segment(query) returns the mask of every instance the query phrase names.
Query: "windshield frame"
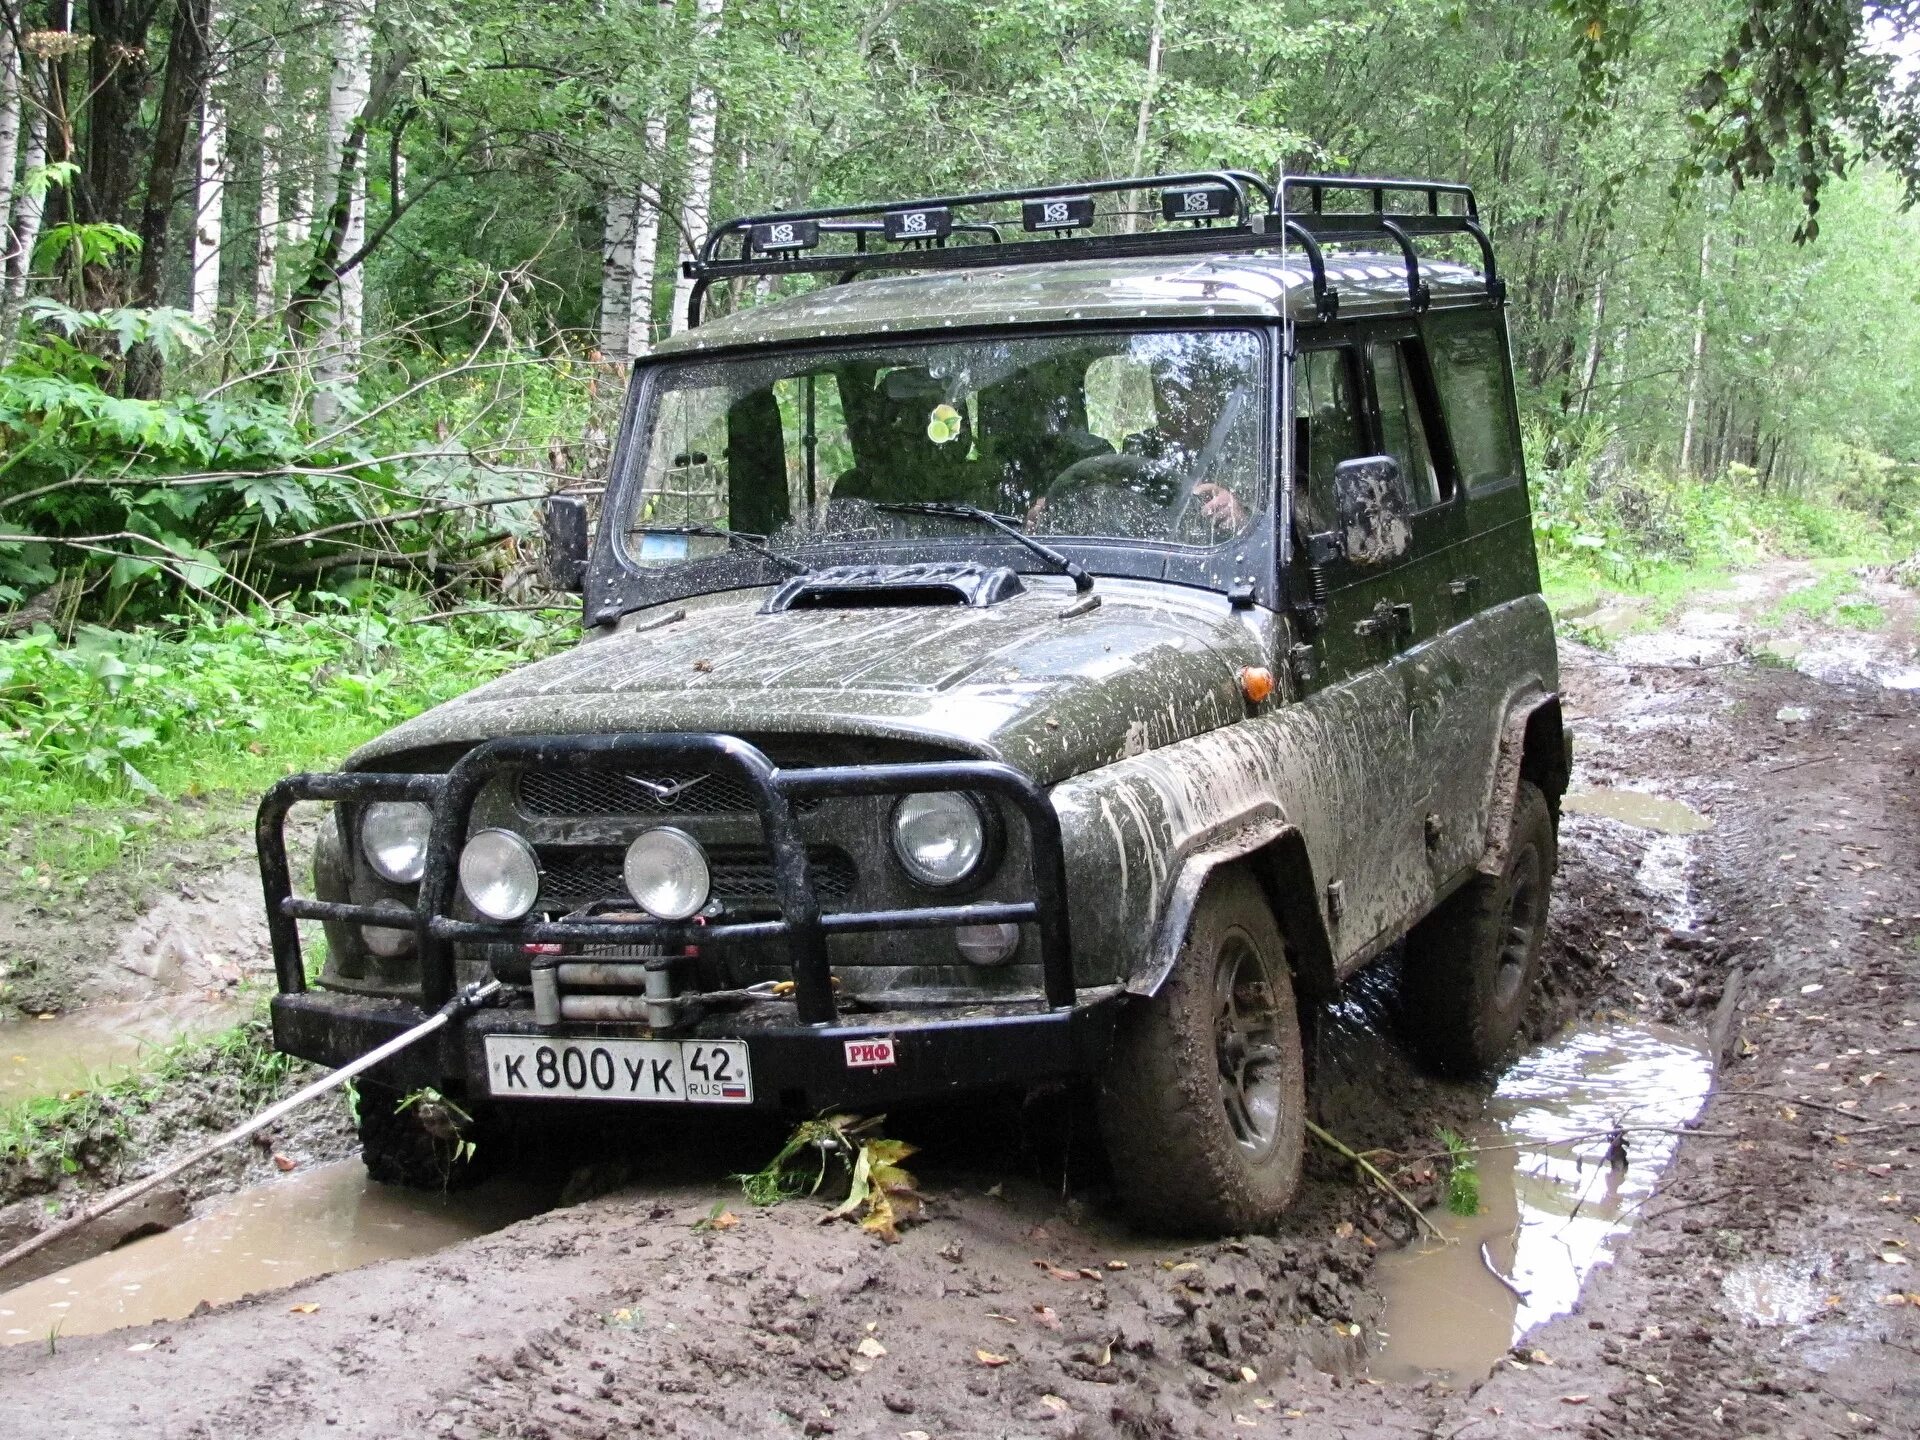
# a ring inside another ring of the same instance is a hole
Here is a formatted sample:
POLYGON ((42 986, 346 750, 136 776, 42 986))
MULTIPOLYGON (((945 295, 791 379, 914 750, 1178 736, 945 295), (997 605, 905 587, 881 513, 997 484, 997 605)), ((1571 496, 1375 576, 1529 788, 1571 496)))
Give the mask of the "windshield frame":
MULTIPOLYGON (((1159 539, 1045 534, 1038 537, 1097 576, 1152 580, 1226 593, 1251 594, 1254 604, 1277 604, 1276 548, 1279 464, 1277 457, 1280 326, 1248 317, 1162 316, 1130 320, 1054 324, 961 326, 722 347, 683 354, 671 351, 641 358, 633 367, 585 582, 585 624, 610 624, 629 612, 699 595, 775 586, 791 577, 782 567, 741 547, 664 566, 636 564, 630 557, 622 526, 606 523, 606 517, 627 515, 645 477, 644 446, 661 388, 658 377, 673 368, 773 357, 800 357, 991 340, 1221 331, 1250 334, 1256 341, 1260 404, 1256 405, 1256 498, 1246 530, 1209 548, 1159 539)), ((816 566, 883 562, 970 561, 1039 577, 1055 572, 1014 539, 982 526, 876 544, 872 539, 825 542, 787 552, 816 566)))

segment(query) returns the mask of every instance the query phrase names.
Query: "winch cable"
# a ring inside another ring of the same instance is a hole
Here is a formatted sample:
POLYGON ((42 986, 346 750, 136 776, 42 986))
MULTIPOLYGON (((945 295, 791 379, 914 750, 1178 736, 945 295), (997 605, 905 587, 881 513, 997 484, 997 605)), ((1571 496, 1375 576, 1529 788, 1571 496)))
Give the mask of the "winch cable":
POLYGON ((486 1003, 503 988, 499 980, 491 979, 467 986, 424 1021, 284 1099, 149 1176, 132 1183, 0 1255, 0 1271, 87 1226, 128 1203, 147 1194, 199 1162, 256 1133, 304 1105, 381 1063, 486 1003))

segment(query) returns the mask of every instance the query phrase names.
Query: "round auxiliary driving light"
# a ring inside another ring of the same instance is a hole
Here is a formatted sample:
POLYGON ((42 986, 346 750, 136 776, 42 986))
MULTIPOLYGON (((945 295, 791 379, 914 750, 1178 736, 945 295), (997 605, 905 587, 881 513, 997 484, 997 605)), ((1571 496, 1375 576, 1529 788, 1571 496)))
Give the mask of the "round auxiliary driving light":
POLYGON ((696 915, 706 906, 711 892, 711 878, 707 858, 699 843, 682 830, 664 826, 645 831, 632 842, 624 858, 623 875, 630 894, 643 909, 660 920, 679 922, 696 915))
POLYGON ((989 967, 1003 963, 1012 957, 1019 943, 1020 933, 1018 926, 1011 923, 959 926, 954 932, 955 945, 962 958, 971 965, 989 967))
POLYGON ((939 887, 952 886, 966 879, 979 865, 986 849, 986 830, 980 808, 968 795, 958 792, 933 792, 903 796, 893 813, 893 844, 898 859, 911 877, 925 885, 939 887))
POLYGON ((504 829, 485 829, 470 837, 459 859, 459 875, 462 888, 474 909, 487 918, 501 923, 519 919, 532 909, 538 897, 541 877, 537 856, 532 846, 520 835, 504 829))
POLYGON ((430 806, 412 801, 380 801, 367 806, 361 821, 361 848, 369 863, 380 876, 395 884, 416 884, 423 876, 432 818, 430 806))

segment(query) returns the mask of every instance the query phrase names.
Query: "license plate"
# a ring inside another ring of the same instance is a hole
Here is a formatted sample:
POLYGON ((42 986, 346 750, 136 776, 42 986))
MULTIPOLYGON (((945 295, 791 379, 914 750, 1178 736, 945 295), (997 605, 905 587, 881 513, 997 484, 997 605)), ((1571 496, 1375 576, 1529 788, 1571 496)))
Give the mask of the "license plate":
POLYGON ((632 1101, 750 1104, 753 1097, 748 1046, 742 1041, 689 1041, 570 1039, 492 1035, 485 1038, 490 1093, 499 1096, 603 1099, 632 1101))

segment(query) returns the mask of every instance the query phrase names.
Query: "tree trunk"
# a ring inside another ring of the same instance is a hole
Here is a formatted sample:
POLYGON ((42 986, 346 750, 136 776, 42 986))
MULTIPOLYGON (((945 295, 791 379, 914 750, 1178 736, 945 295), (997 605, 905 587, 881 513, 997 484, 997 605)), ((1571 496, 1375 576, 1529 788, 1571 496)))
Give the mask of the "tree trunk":
MULTIPOLYGON (((358 251, 364 240, 366 197, 364 150, 366 135, 355 127, 367 108, 371 85, 372 0, 333 0, 334 29, 324 172, 345 193, 346 210, 333 263, 358 251)), ((349 383, 357 363, 363 321, 364 283, 358 266, 344 275, 336 275, 317 304, 321 323, 312 416, 317 425, 333 424, 340 412, 338 389, 349 383)))
MULTIPOLYGON (((652 345, 655 299, 654 288, 661 214, 660 193, 656 185, 652 198, 647 197, 644 187, 635 194, 635 226, 631 269, 633 289, 629 307, 630 330, 627 345, 628 355, 643 355, 652 345)), ((646 141, 652 172, 657 176, 664 168, 668 128, 663 117, 650 117, 646 124, 646 141)))
POLYGON ((264 79, 264 115, 260 141, 259 196, 256 220, 254 315, 264 321, 274 313, 277 301, 277 265, 280 236, 280 156, 282 134, 277 115, 282 102, 281 52, 273 46, 266 55, 264 79))
POLYGON ((1607 273, 1602 269, 1595 277, 1587 350, 1583 364, 1578 413, 1583 419, 1588 412, 1601 358, 1603 325, 1605 315, 1607 292, 1607 273))
MULTIPOLYGON (((153 133, 153 142, 139 229, 141 247, 132 303, 148 309, 159 304, 169 250, 170 227, 190 125, 204 97, 211 56, 211 0, 176 0, 160 105, 153 133)), ((162 360, 152 346, 140 345, 128 355, 126 393, 137 398, 158 398, 162 379, 162 360)))
POLYGON ((22 110, 20 58, 13 38, 18 18, 11 4, 6 4, 0 19, 0 257, 11 253, 12 247, 10 242, 15 171, 19 148, 22 110))
POLYGON ((1707 288, 1712 236, 1711 213, 1704 217, 1698 272, 1698 297, 1695 313, 1690 365, 1687 382, 1685 412, 1677 470, 1682 477, 1689 473, 1695 436, 1696 413, 1706 342, 1707 288))
MULTIPOLYGON (((681 207, 680 252, 683 259, 691 257, 691 248, 703 238, 708 228, 717 126, 717 97, 711 85, 696 78, 690 98, 687 143, 687 167, 681 207)), ((699 49, 705 53, 720 30, 724 0, 697 0, 697 32, 699 49)), ((686 328, 694 282, 683 271, 676 277, 668 332, 676 334, 686 328)), ((712 64, 711 57, 703 53, 703 63, 712 64)))
MULTIPOLYGON (((224 210, 226 167, 226 116, 223 103, 212 90, 210 61, 209 82, 202 97, 194 226, 191 253, 191 315, 204 326, 212 323, 219 304, 221 273, 221 251, 224 239, 224 210)), ((209 31, 217 27, 220 18, 217 10, 209 9, 209 31)))
MULTIPOLYGON (((45 209, 45 195, 22 191, 13 215, 14 248, 8 259, 6 304, 0 315, 9 320, 13 311, 24 298, 31 271, 32 254, 38 240, 45 209)), ((35 105, 28 116, 26 144, 21 159, 21 173, 25 175, 47 164, 47 111, 35 105)), ((11 323, 0 325, 0 334, 11 334, 11 323)))
MULTIPOLYGON (((93 40, 87 50, 88 82, 84 99, 86 142, 84 170, 73 186, 80 220, 131 225, 134 221, 135 197, 144 158, 150 153, 143 113, 151 82, 151 32, 158 8, 157 0, 89 0, 87 21, 93 40)), ((194 28, 185 11, 176 5, 173 30, 194 28)), ((153 135, 152 162, 160 163, 161 136, 153 135)), ((182 39, 177 32, 169 37, 168 56, 177 52, 182 39)), ((103 276, 94 276, 89 285, 116 283, 103 276)))
POLYGON ((635 226, 639 197, 630 191, 609 190, 604 199, 602 276, 599 318, 599 349, 602 361, 615 364, 630 359, 631 310, 635 295, 635 226))
MULTIPOLYGON (((1153 102, 1159 81, 1164 32, 1166 0, 1154 0, 1144 80, 1137 112, 1136 126, 1129 170, 1130 175, 1137 176, 1142 173, 1150 125, 1153 102)), ((1125 221, 1125 230, 1130 233, 1136 229, 1138 217, 1129 211, 1125 221)))

